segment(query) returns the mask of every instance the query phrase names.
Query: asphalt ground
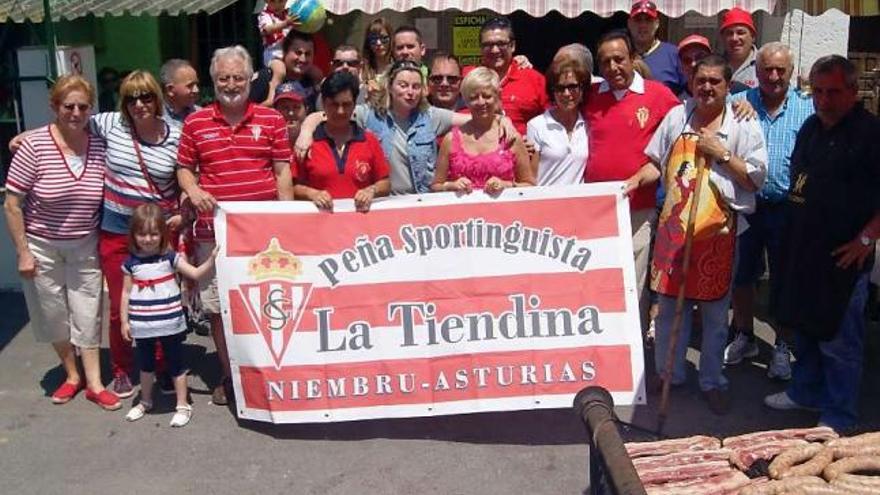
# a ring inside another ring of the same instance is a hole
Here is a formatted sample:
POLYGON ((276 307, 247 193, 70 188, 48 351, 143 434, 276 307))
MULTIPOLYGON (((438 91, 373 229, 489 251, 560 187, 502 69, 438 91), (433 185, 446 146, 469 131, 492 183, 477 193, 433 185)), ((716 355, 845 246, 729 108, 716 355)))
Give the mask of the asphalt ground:
MULTIPOLYGON (((0 494, 162 494, 166 493, 263 494, 581 494, 588 488, 586 434, 583 426, 570 409, 547 410, 307 425, 273 425, 236 419, 231 408, 210 404, 210 389, 219 380, 216 355, 210 338, 189 334, 185 355, 193 370, 189 380, 194 410, 192 422, 182 430, 168 427, 174 404, 172 398, 159 396, 156 412, 133 424, 122 419, 132 400, 126 400, 121 411, 105 412, 79 395, 67 405, 55 406, 47 398, 64 377, 49 345, 37 344, 27 326, 27 314, 20 294, 7 292, 0 295, 0 494)), ((772 411, 761 405, 762 396, 783 389, 785 384, 768 380, 765 375, 771 347, 764 341, 760 357, 725 371, 731 383, 732 410, 727 416, 714 416, 700 398, 693 368, 687 385, 673 390, 664 434, 673 438, 694 434, 728 435, 774 428, 813 426, 818 419, 813 413, 772 411)), ((862 430, 880 430, 880 326, 873 322, 868 329, 862 398, 862 430)), ((617 408, 620 419, 650 430, 656 427, 657 394, 650 394, 647 406, 617 408)), ((654 438, 638 428, 623 428, 625 438, 643 440, 654 438)), ((757 335, 768 342, 773 340, 768 326, 758 320, 757 335)), ((108 352, 102 349, 105 380, 109 375, 108 352)), ((692 347, 688 361, 696 363, 699 355, 692 347)))

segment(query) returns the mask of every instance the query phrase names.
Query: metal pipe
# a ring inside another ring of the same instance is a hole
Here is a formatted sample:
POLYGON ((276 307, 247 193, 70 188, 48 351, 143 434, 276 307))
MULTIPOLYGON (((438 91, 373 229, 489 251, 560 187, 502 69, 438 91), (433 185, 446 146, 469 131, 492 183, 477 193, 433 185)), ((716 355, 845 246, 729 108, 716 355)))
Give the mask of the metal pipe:
POLYGON ((592 386, 583 389, 576 395, 573 406, 576 413, 586 426, 590 437, 591 453, 598 453, 605 468, 605 472, 610 481, 610 485, 616 495, 646 495, 645 489, 627 453, 617 428, 613 405, 613 400, 609 392, 602 387, 592 386))
POLYGON ((49 73, 47 78, 49 83, 53 84, 58 76, 56 37, 54 24, 51 15, 51 4, 50 0, 43 0, 43 6, 44 12, 43 19, 46 42, 46 47, 48 55, 49 69, 49 73))

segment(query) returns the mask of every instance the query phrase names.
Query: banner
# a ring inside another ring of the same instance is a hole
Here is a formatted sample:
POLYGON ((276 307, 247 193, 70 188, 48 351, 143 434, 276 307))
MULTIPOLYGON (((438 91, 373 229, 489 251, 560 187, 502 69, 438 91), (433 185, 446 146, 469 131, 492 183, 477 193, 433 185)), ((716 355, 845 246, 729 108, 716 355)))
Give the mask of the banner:
POLYGON ((225 334, 230 357, 238 413, 241 418, 286 423, 323 422, 545 408, 571 407, 574 394, 585 386, 600 385, 611 391, 616 404, 644 403, 643 360, 627 200, 622 198, 620 182, 565 187, 508 189, 497 199, 478 192, 460 197, 447 193, 378 199, 369 213, 355 213, 351 200, 334 202, 334 212, 319 211, 309 202, 222 202, 216 217, 216 234, 221 247, 217 265, 225 334))

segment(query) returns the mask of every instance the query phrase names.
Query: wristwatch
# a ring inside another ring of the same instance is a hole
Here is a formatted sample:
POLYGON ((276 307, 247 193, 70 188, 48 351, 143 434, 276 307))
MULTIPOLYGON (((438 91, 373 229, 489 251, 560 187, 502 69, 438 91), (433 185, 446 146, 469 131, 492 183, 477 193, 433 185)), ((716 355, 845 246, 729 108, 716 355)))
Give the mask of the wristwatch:
POLYGON ((732 157, 732 153, 728 150, 723 153, 721 157, 718 161, 719 164, 726 164, 730 161, 732 157))

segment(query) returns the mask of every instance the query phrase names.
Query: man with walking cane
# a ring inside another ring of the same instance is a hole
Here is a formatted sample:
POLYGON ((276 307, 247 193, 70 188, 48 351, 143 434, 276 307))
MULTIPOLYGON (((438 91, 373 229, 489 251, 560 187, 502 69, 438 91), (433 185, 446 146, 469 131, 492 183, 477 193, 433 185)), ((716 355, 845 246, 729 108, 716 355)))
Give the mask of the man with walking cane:
POLYGON ((723 58, 710 54, 695 65, 691 89, 694 96, 687 104, 673 108, 661 123, 645 151, 656 168, 645 168, 641 183, 663 179, 667 194, 657 227, 651 273, 651 288, 659 294, 659 312, 656 322, 655 359, 657 374, 670 385, 679 385, 685 382, 685 354, 690 336, 692 307, 699 304, 702 319, 702 342, 699 369, 699 384, 713 414, 724 414, 728 411, 727 381, 723 375, 723 352, 727 337, 732 274, 734 269, 736 237, 748 227, 742 215, 755 209, 755 191, 760 189, 765 179, 767 156, 763 134, 756 120, 736 121, 727 100, 732 73, 723 58))

